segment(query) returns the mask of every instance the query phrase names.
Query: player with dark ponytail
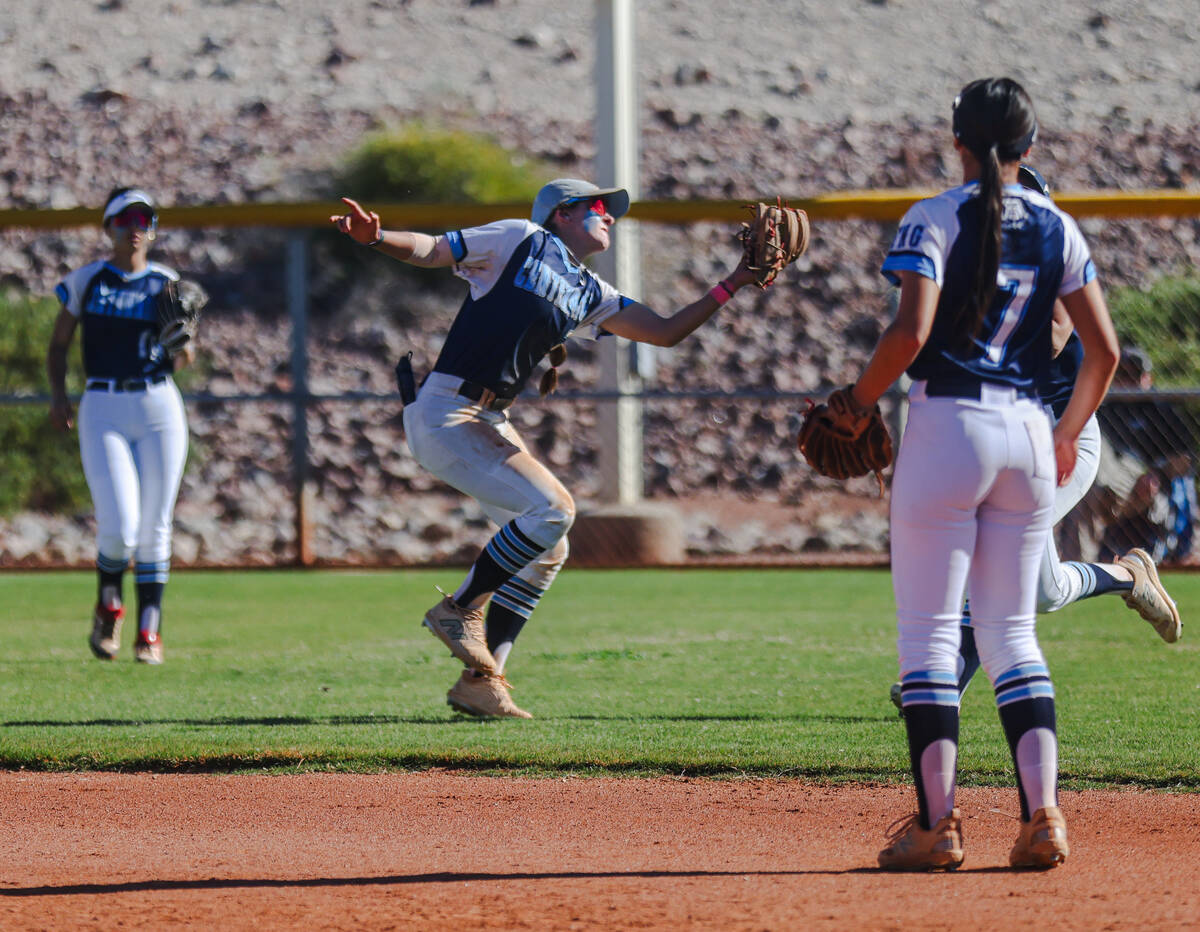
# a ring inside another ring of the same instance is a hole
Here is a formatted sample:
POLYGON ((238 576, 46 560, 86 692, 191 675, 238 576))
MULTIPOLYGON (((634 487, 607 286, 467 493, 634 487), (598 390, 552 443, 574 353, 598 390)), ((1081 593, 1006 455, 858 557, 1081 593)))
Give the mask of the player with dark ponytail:
POLYGON ((1020 85, 1008 77, 976 80, 967 85, 954 102, 952 128, 955 139, 972 154, 979 164, 979 259, 968 302, 963 311, 967 316, 963 334, 975 339, 995 295, 1002 245, 1003 183, 1001 179, 1001 162, 1018 161, 1036 140, 1037 122, 1032 103, 1020 85))
POLYGON ((901 699, 918 811, 901 823, 877 858, 881 868, 893 870, 955 869, 964 861, 960 812, 955 806, 959 713, 958 667, 963 599, 969 589, 976 648, 990 681, 1016 770, 1021 827, 1008 859, 1013 867, 1046 868, 1062 863, 1069 853, 1065 822, 1057 800, 1057 736, 1053 685, 1034 630, 1039 572, 1053 516, 1056 482, 1067 482, 1076 467, 1080 435, 1105 394, 1119 357, 1118 343, 1085 241, 1074 221, 1046 197, 1019 184, 1020 161, 1035 139, 1037 124, 1028 96, 1011 78, 992 78, 967 84, 955 102, 953 128, 963 183, 908 209, 881 270, 901 290, 897 312, 851 392, 855 404, 868 410, 903 372, 912 378, 909 413, 895 466, 891 506, 891 564, 897 611, 901 699), (1055 301, 1061 301, 1085 351, 1068 402, 1053 427, 1042 406, 1040 385, 1050 363, 1055 301))

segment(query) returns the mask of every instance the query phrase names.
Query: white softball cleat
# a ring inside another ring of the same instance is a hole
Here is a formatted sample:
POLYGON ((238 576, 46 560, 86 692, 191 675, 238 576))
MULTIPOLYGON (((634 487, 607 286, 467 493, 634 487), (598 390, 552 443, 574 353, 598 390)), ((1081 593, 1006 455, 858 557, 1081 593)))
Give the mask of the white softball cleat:
POLYGON ((464 670, 459 679, 447 694, 447 704, 457 711, 477 717, 507 717, 529 719, 532 715, 516 706, 509 693, 510 686, 502 675, 476 675, 470 670, 464 670))
POLYGON ((443 599, 425 614, 423 624, 448 647, 454 656, 473 669, 485 674, 494 674, 497 669, 497 664, 486 643, 484 614, 482 610, 460 607, 449 595, 444 595, 443 599))
POLYGON ((1133 588, 1123 595, 1126 604, 1152 625, 1163 640, 1168 643, 1175 643, 1181 637, 1181 619, 1176 605, 1162 585, 1154 561, 1147 552, 1139 548, 1134 548, 1116 561, 1118 565, 1130 572, 1133 578, 1133 588))
POLYGON ((878 855, 878 866, 884 870, 907 871, 956 870, 963 862, 961 823, 961 811, 955 807, 928 830, 921 829, 918 813, 914 813, 889 827, 889 844, 878 855))
POLYGON ((1065 819, 1058 807, 1050 806, 1035 811, 1029 822, 1022 822, 1019 837, 1010 852, 1010 866, 1017 868, 1048 869, 1056 867, 1063 863, 1069 854, 1065 819))
POLYGON ((153 665, 163 664, 163 649, 161 637, 156 633, 145 634, 140 631, 134 649, 134 657, 137 662, 153 665))
POLYGON ((92 630, 88 645, 98 659, 113 660, 119 651, 121 629, 124 616, 124 608, 118 603, 107 605, 97 602, 94 610, 92 630))

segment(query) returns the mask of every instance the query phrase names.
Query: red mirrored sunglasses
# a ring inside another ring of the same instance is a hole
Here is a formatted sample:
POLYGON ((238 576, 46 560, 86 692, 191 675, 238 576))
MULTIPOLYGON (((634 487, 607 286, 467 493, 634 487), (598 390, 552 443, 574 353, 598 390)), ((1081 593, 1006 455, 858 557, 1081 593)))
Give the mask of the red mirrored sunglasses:
POLYGON ((109 221, 111 226, 123 229, 134 228, 148 231, 154 224, 154 214, 142 208, 131 207, 118 214, 109 221))
POLYGON ((589 202, 589 212, 597 214, 602 216, 608 213, 608 209, 604 199, 599 197, 590 199, 590 203, 588 197, 579 197, 568 201, 562 206, 572 207, 580 203, 589 202))

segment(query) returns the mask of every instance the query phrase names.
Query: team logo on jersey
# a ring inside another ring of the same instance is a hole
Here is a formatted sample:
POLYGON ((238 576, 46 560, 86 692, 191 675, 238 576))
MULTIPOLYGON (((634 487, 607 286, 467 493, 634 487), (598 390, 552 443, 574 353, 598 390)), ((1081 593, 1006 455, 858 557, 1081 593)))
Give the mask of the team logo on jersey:
POLYGON ((1003 199, 1002 226, 1006 229, 1023 229, 1028 226, 1031 218, 1026 204, 1023 199, 1015 197, 1006 197, 1003 199))
POLYGON ((577 322, 584 319, 593 296, 593 291, 586 282, 581 285, 574 284, 561 274, 539 259, 529 256, 514 280, 514 285, 547 301, 562 313, 577 322))

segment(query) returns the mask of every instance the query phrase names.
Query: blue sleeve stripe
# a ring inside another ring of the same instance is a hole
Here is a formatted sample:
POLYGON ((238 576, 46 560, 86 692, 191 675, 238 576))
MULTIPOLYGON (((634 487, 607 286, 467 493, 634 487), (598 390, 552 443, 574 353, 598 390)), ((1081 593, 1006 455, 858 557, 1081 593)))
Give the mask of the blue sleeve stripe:
POLYGON ((452 256, 456 262, 460 262, 467 256, 467 249, 461 231, 451 231, 446 234, 446 238, 451 250, 452 256))
POLYGON ((1089 283, 1097 277, 1096 269, 1093 261, 1089 259, 1085 266, 1083 277, 1083 282, 1085 285, 1089 283))
POLYGON ((63 283, 59 283, 55 288, 55 295, 63 306, 67 306, 69 298, 69 295, 65 286, 63 283))
POLYGON ((903 271, 913 271, 932 280, 937 281, 936 270, 932 260, 924 254, 915 252, 899 252, 889 254, 882 267, 882 274, 894 285, 900 285, 900 277, 897 273, 903 271))

